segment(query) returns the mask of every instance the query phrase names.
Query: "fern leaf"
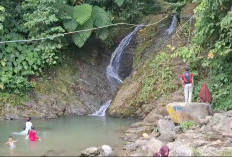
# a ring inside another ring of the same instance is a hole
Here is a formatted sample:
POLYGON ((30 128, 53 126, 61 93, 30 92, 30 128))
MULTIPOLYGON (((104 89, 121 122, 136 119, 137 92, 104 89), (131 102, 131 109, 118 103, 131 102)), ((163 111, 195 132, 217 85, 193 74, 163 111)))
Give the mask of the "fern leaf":
POLYGON ((89 20, 92 14, 92 5, 86 4, 81 4, 83 5, 79 5, 75 7, 74 6, 73 15, 73 16, 78 23, 82 25, 89 20))
MULTIPOLYGON (((82 47, 90 36, 92 32, 93 31, 85 31, 87 32, 82 32, 74 34, 72 36, 74 43, 80 48, 82 47)), ((86 23, 81 26, 78 27, 78 30, 88 29, 93 28, 93 21, 91 17, 86 23)))
POLYGON ((66 30, 71 31, 73 31, 77 28, 78 24, 74 19, 70 19, 72 20, 67 20, 63 21, 63 24, 66 30))
POLYGON ((108 13, 103 9, 97 6, 94 6, 93 8, 93 12, 92 14, 94 22, 94 26, 99 27, 111 24, 111 19, 110 21, 111 17, 110 19, 110 14, 108 13))
MULTIPOLYGON (((93 16, 94 22, 94 26, 96 27, 100 27, 111 24, 111 20, 109 19, 111 19, 110 14, 103 9, 99 7, 95 6, 94 5, 92 14, 93 16)), ((103 40, 105 40, 107 38, 108 34, 108 29, 106 28, 102 28, 104 29, 97 30, 96 33, 98 37, 99 38, 103 40)))

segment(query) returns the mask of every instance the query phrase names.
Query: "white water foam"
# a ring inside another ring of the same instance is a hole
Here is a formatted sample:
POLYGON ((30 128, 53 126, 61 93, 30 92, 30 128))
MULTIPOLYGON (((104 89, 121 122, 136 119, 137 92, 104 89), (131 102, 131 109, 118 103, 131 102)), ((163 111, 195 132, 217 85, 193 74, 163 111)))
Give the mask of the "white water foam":
POLYGON ((92 116, 97 116, 104 117, 106 112, 106 111, 110 105, 112 100, 108 100, 106 103, 101 106, 99 110, 92 114, 92 116))

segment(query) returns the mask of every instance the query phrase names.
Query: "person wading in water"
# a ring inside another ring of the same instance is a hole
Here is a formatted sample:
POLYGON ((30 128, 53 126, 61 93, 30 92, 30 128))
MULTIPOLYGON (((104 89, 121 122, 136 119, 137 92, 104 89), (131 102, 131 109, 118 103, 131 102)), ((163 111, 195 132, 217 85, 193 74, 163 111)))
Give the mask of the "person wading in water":
POLYGON ((181 78, 182 77, 181 79, 183 80, 184 92, 185 98, 185 102, 192 102, 192 98, 193 86, 194 82, 193 81, 193 74, 189 72, 189 68, 187 68, 189 67, 185 68, 185 72, 186 73, 182 74, 181 78))

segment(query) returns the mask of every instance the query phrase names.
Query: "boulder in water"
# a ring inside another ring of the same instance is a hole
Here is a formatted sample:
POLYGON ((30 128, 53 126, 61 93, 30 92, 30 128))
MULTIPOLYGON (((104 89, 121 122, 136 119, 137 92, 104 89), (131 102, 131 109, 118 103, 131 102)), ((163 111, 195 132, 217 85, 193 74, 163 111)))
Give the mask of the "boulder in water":
POLYGON ((113 151, 111 147, 107 145, 104 145, 98 148, 96 147, 92 147, 85 149, 87 150, 82 151, 79 156, 82 157, 88 157, 103 156, 117 156, 117 154, 113 151))
POLYGON ((104 145, 99 148, 100 149, 100 153, 99 156, 117 156, 117 155, 112 149, 109 145, 104 145))
POLYGON ((82 157, 88 157, 93 156, 91 157, 98 156, 100 154, 100 150, 96 147, 92 147, 88 148, 81 152, 79 156, 82 157))
POLYGON ((205 119, 210 114, 209 111, 209 105, 205 103, 190 103, 178 102, 174 102, 167 105, 166 108, 172 120, 177 123, 180 123, 184 121, 194 121, 197 123, 199 123, 200 119, 205 119))

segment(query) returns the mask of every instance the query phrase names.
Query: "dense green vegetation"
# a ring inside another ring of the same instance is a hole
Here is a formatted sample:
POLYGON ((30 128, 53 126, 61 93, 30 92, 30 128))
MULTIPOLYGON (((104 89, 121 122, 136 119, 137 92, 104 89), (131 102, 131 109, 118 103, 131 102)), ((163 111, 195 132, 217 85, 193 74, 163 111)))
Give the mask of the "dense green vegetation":
POLYGON ((40 41, 13 43, 0 44, 0 92, 13 92, 17 94, 21 93, 34 85, 29 82, 31 77, 40 75, 45 69, 57 64, 60 62, 61 56, 67 48, 71 46, 82 47, 90 37, 94 36, 104 41, 108 36, 110 30, 106 28, 98 30, 88 31, 67 35, 59 35, 62 33, 105 26, 117 22, 138 22, 142 17, 159 9, 158 3, 154 0, 144 0, 146 1, 138 0, 5 0, 0 2, 0 40, 3 41, 27 39, 33 39, 49 37, 49 39, 40 41))
POLYGON ((195 87, 195 98, 197 98, 199 93, 200 88, 202 83, 207 82, 210 88, 214 98, 213 102, 213 106, 220 109, 227 110, 232 109, 232 98, 231 100, 232 92, 232 61, 231 63, 232 55, 232 0, 202 0, 200 1, 194 1, 198 4, 194 11, 196 20, 195 25, 195 29, 193 35, 192 43, 190 48, 184 47, 180 48, 176 55, 180 56, 186 60, 194 71, 195 75, 196 82, 195 87))
POLYGON ((172 62, 169 54, 165 52, 160 52, 160 53, 152 58, 146 62, 142 69, 138 72, 138 75, 142 75, 142 88, 136 100, 136 103, 147 103, 151 100, 157 99, 161 96, 166 96, 177 89, 177 85, 174 82, 174 75, 172 62))

